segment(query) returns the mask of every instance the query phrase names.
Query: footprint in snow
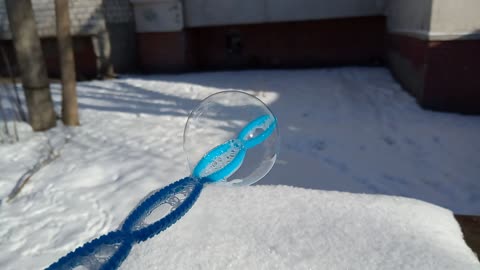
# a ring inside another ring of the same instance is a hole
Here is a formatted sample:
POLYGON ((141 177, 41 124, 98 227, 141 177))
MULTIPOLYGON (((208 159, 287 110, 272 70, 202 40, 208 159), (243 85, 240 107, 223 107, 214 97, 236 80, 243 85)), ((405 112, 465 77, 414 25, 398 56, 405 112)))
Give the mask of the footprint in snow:
POLYGON ((348 172, 349 170, 348 166, 344 163, 336 160, 334 160, 330 158, 324 158, 323 161, 328 165, 344 173, 348 172))

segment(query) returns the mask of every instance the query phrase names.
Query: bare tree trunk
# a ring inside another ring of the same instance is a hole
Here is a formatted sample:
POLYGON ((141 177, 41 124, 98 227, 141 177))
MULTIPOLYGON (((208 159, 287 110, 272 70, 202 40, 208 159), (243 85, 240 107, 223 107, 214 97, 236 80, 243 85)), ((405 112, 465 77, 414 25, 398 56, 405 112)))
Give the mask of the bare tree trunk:
POLYGON ((31 0, 5 0, 17 61, 19 65, 23 86, 26 98, 29 115, 30 124, 35 131, 39 131, 48 129, 56 125, 56 119, 49 87, 49 83, 43 54, 34 18, 31 0))
POLYGON ((70 33, 69 0, 55 0, 56 22, 57 38, 60 60, 62 87, 62 119, 65 125, 71 126, 75 126, 79 125, 77 96, 76 93, 76 79, 75 64, 72 40, 70 33))
POLYGON ((3 47, 0 47, 0 50, 2 55, 3 61, 7 69, 7 71, 10 77, 15 96, 16 107, 20 115, 20 120, 27 122, 27 120, 28 120, 24 111, 22 105, 19 94, 19 90, 18 90, 16 82, 15 75, 13 71, 9 60, 6 52, 3 47))

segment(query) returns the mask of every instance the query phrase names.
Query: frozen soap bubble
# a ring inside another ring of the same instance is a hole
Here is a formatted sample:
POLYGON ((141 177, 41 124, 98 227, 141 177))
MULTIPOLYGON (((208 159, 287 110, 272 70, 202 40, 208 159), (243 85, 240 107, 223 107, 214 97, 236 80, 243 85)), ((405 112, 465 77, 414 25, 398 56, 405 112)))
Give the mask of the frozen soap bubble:
POLYGON ((241 186, 253 184, 265 176, 273 167, 279 151, 279 134, 277 120, 269 108, 257 98, 249 94, 238 91, 226 91, 211 95, 203 100, 189 115, 184 132, 184 148, 193 177, 202 178, 207 177, 209 181, 225 185, 241 186))

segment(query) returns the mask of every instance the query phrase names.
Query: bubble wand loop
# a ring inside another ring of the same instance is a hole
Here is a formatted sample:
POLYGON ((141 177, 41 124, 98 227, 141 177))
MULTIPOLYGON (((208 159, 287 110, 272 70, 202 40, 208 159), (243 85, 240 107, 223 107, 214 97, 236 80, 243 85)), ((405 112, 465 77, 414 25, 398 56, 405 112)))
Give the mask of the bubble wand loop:
POLYGON ((209 151, 197 164, 193 171, 192 176, 181 179, 155 192, 140 203, 127 217, 119 229, 102 236, 87 243, 66 255, 48 267, 47 270, 71 269, 82 266, 87 269, 117 269, 128 255, 134 244, 148 239, 160 233, 172 225, 188 212, 198 198, 205 184, 218 182, 226 179, 237 171, 243 163, 247 150, 252 148, 264 142, 273 132, 278 124, 275 117, 267 114, 254 119, 241 130, 236 139, 229 140, 209 151), (154 210, 165 204, 171 205, 171 210, 168 214, 152 223, 148 223, 147 219, 154 210), (258 135, 253 136, 257 130, 262 130, 258 135))

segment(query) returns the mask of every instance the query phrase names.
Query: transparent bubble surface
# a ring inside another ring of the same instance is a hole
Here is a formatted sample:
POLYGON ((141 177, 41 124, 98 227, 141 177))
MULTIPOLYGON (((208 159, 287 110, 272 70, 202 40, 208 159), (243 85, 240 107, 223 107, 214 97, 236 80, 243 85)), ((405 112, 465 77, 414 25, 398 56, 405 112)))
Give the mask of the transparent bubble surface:
POLYGON ((251 130, 246 134, 242 134, 242 140, 238 140, 237 138, 247 125, 256 119, 268 115, 270 120, 276 119, 272 112, 264 103, 254 96, 240 91, 226 91, 211 95, 203 100, 189 115, 184 132, 184 148, 190 169, 192 173, 199 162, 213 149, 221 145, 233 145, 221 156, 215 157, 211 165, 203 170, 203 174, 207 175, 225 166, 239 154, 246 154, 239 168, 225 179, 216 183, 222 185, 240 186, 253 184, 265 176, 272 168, 276 160, 279 149, 279 132, 278 123, 270 121, 251 130), (241 146, 237 147, 244 140, 248 140, 257 137, 267 129, 270 122, 276 123, 275 129, 266 139, 259 144, 247 149, 242 153, 241 146))

